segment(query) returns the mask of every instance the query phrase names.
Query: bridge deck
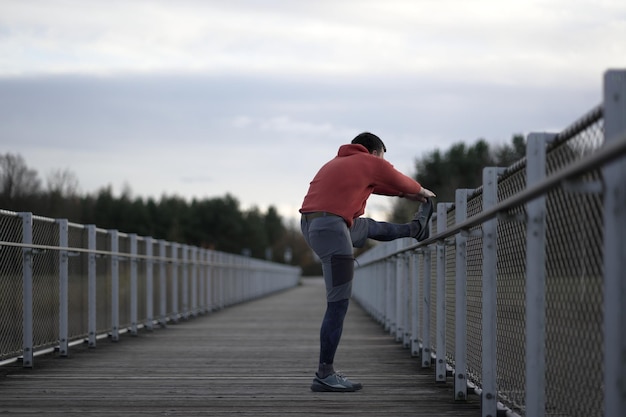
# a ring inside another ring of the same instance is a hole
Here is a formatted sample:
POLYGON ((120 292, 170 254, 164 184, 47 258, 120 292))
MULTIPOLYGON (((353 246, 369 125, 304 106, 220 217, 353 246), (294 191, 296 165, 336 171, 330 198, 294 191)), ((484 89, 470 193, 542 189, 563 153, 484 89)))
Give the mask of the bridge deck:
POLYGON ((319 327, 324 310, 323 285, 321 279, 305 279, 303 285, 294 289, 150 332, 142 331, 136 338, 124 334, 118 343, 101 340, 96 348, 76 347, 71 349, 69 359, 49 355, 37 357, 34 370, 23 369, 17 364, 0 368, 0 415, 127 416, 181 415, 244 416, 320 416, 324 415, 441 417, 446 416, 480 416, 479 399, 471 395, 467 403, 454 403, 451 382, 436 385, 432 370, 421 370, 410 354, 353 302, 348 313, 342 342, 336 357, 336 366, 352 378, 363 383, 363 390, 356 393, 312 393, 309 388, 317 363, 319 327))

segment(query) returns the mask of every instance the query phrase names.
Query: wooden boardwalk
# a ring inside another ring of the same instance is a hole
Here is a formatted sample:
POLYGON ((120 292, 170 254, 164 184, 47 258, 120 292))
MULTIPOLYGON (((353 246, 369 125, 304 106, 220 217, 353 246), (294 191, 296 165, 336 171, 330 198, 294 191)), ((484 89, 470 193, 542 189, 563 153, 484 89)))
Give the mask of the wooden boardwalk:
POLYGON ((76 347, 71 349, 69 359, 48 355, 36 357, 34 370, 23 369, 17 364, 0 368, 0 416, 232 416, 382 416, 480 416, 479 398, 471 395, 467 403, 453 402, 452 383, 436 384, 432 370, 420 370, 418 361, 353 302, 348 313, 341 345, 336 357, 336 367, 365 386, 357 393, 313 393, 309 387, 317 364, 319 328, 325 305, 322 279, 304 279, 304 284, 294 289, 150 332, 144 331, 137 336, 123 335, 118 343, 101 340, 96 348, 76 347))

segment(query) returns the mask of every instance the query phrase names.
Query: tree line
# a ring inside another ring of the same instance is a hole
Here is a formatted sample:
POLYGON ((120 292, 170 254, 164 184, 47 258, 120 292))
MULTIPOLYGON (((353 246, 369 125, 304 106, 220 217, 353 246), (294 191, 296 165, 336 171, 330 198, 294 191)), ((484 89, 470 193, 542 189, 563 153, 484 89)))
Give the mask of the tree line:
MULTIPOLYGON (((78 224, 94 224, 99 227, 207 248, 301 266, 305 275, 321 275, 321 267, 304 241, 297 225, 288 225, 272 205, 265 212, 255 207, 243 211, 237 198, 229 194, 219 197, 187 200, 180 197, 163 195, 160 199, 133 197, 129 187, 116 197, 109 185, 93 193, 80 194, 77 176, 68 170, 53 171, 45 178, 45 186, 35 169, 29 168, 21 155, 0 154, 0 208, 17 212, 24 211, 51 218, 65 218, 78 224)), ((437 193, 437 201, 453 201, 456 188, 475 188, 481 185, 483 168, 487 166, 507 166, 525 155, 525 142, 523 136, 513 136, 510 144, 491 146, 482 139, 469 146, 461 142, 452 145, 447 151, 435 150, 415 159, 414 178, 437 193)), ((411 219, 417 204, 396 198, 388 219, 376 219, 404 223, 411 219)), ((370 241, 364 251, 374 243, 370 241)))
POLYGON ((125 188, 119 196, 115 196, 110 185, 93 193, 81 194, 78 190, 78 178, 69 170, 52 171, 43 182, 36 170, 28 167, 22 156, 8 153, 0 156, 0 208, 16 212, 25 211, 49 218, 64 218, 78 224, 94 224, 103 229, 110 229, 213 249, 220 251, 251 256, 256 258, 295 264, 315 264, 300 234, 287 225, 274 206, 270 206, 265 212, 256 207, 243 210, 237 198, 229 194, 219 197, 187 200, 178 196, 163 195, 160 199, 133 197, 130 188, 125 188))
MULTIPOLYGON (((477 188, 482 185, 482 174, 483 168, 491 166, 506 167, 525 156, 526 150, 525 138, 521 135, 514 135, 509 143, 493 146, 483 139, 477 140, 474 144, 468 145, 463 142, 454 143, 449 149, 444 151, 436 149, 415 160, 415 169, 414 178, 437 195, 436 200, 442 202, 455 202, 455 191, 460 188, 477 188)), ((416 204, 399 198, 393 206, 389 221, 403 222, 411 218, 416 209, 416 204)))

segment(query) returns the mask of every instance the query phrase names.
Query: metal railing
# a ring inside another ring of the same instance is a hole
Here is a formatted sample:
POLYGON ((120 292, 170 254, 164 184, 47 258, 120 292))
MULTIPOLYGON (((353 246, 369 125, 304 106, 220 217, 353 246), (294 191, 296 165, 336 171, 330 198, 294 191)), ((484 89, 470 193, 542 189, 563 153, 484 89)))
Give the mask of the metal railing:
POLYGON ((54 219, 0 210, 0 365, 22 360, 24 367, 34 367, 34 356, 57 350, 61 356, 68 356, 70 346, 85 342, 95 348, 98 339, 107 337, 117 341, 122 333, 136 334, 139 328, 149 329, 210 312, 298 285, 301 273, 300 268, 178 243, 98 228, 94 225, 73 224, 63 219, 54 219))
POLYGON ((439 203, 431 224, 431 238, 419 243, 409 239, 379 244, 358 258, 353 297, 426 367, 434 367, 435 381, 453 383, 455 400, 464 401, 470 391, 480 394, 482 415, 567 416, 621 416, 626 407, 626 291, 625 286, 626 244, 626 71, 608 71, 604 77, 604 102, 559 134, 540 133, 527 135, 527 157, 506 168, 487 167, 483 172, 483 185, 475 190, 457 189, 454 203, 439 203))

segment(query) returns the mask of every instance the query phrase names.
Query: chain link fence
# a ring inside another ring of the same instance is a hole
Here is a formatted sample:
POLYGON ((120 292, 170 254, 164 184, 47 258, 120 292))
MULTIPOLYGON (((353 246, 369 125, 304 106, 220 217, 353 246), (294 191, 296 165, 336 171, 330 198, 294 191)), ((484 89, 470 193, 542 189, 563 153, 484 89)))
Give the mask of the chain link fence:
MULTIPOLYGON (((410 240, 379 244, 358 258, 353 297, 391 332, 399 326, 410 330, 411 354, 420 358, 421 367, 435 367, 435 381, 455 384, 455 400, 465 400, 472 391, 480 395, 483 416, 496 416, 491 403, 510 415, 568 417, 593 417, 616 415, 605 409, 605 388, 607 384, 605 365, 605 314, 616 314, 605 310, 605 286, 609 279, 621 279, 605 274, 605 217, 617 215, 604 205, 605 190, 611 183, 623 188, 623 178, 605 176, 602 171, 608 162, 598 162, 572 176, 563 174, 568 168, 580 166, 603 152, 606 160, 617 157, 623 166, 626 111, 620 103, 621 121, 614 119, 611 123, 622 123, 621 150, 617 156, 605 151, 605 108, 618 93, 612 93, 603 105, 596 107, 558 134, 541 134, 544 156, 536 156, 529 150, 529 156, 508 167, 497 170, 495 213, 489 215, 488 180, 477 190, 458 190, 455 204, 440 203, 431 223, 431 238, 420 244, 410 240), (564 176, 515 205, 507 203, 533 187, 528 183, 530 156, 545 166, 545 178, 564 176), (490 253, 495 253, 495 299, 484 298, 489 293, 490 253), (543 205, 539 216, 529 212, 530 202, 540 198, 543 205), (497 222, 495 237, 489 235, 488 222, 497 222), (390 290, 405 282, 409 285, 399 294, 390 290), (545 235, 537 234, 537 223, 544 224, 545 235), (536 274, 533 262, 541 262, 541 274, 536 274), (392 267, 407 261, 410 267, 406 269, 392 267), (536 245, 544 248, 540 257, 536 253, 536 245), (380 264, 393 266, 381 270, 380 264), (391 286, 380 285, 385 279, 391 286), (496 324, 492 335, 492 318, 496 324)), ((619 72, 619 93, 625 89, 626 73, 619 72)))
POLYGON ((300 268, 202 248, 78 224, 21 213, 0 210, 0 364, 22 360, 25 367, 33 367, 33 356, 58 350, 62 356, 68 355, 68 346, 86 342, 93 348, 99 338, 108 337, 117 338, 120 333, 131 332, 204 314, 297 285, 301 274, 300 268))

